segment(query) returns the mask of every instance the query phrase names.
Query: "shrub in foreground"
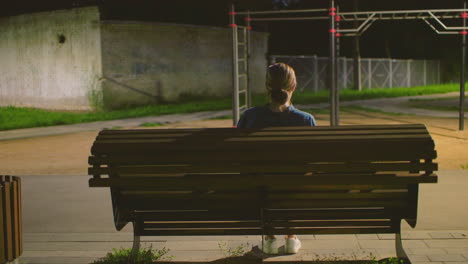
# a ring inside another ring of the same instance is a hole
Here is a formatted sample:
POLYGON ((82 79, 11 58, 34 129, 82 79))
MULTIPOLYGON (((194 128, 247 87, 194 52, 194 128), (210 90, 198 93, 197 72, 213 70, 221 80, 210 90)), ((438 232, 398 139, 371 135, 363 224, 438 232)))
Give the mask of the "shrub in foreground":
POLYGON ((93 262, 92 264, 151 264, 155 261, 160 260, 170 251, 166 248, 160 249, 152 249, 151 247, 147 249, 140 249, 137 254, 132 255, 132 249, 128 249, 122 248, 118 250, 114 248, 113 250, 104 257, 100 259, 93 262))

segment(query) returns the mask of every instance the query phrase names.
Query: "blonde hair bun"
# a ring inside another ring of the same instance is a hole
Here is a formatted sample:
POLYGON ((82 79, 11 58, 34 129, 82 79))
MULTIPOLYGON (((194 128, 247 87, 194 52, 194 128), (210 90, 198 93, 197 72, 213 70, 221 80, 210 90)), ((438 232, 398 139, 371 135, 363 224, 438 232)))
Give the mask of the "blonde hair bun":
POLYGON ((288 99, 288 92, 292 90, 296 87, 296 78, 294 70, 289 65, 282 63, 276 63, 269 66, 267 71, 266 80, 266 87, 270 95, 273 102, 281 105, 286 103, 288 99))

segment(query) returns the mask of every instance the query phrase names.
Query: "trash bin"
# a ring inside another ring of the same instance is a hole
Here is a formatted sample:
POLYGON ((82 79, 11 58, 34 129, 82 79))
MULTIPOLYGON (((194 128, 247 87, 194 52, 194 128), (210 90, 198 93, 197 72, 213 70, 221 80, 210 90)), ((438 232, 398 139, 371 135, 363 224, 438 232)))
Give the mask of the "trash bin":
POLYGON ((21 178, 14 176, 0 176, 0 263, 4 263, 12 261, 16 259, 21 255, 23 250, 22 229, 22 219, 21 196, 21 178))

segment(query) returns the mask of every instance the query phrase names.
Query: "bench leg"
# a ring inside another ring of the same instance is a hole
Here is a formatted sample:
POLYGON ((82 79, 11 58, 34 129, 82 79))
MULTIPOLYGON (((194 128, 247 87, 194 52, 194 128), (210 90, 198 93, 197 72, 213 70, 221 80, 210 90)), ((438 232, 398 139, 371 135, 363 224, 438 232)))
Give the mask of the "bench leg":
POLYGON ((401 221, 398 225, 398 227, 397 231, 395 235, 395 239, 396 253, 398 258, 404 260, 404 263, 408 264, 412 264, 411 263, 405 251, 404 250, 401 239, 401 230, 400 225, 401 227, 401 221))
POLYGON ((138 252, 140 248, 140 237, 141 236, 137 235, 136 236, 139 225, 137 222, 133 222, 134 236, 133 244, 132 249, 132 255, 136 255, 138 252))

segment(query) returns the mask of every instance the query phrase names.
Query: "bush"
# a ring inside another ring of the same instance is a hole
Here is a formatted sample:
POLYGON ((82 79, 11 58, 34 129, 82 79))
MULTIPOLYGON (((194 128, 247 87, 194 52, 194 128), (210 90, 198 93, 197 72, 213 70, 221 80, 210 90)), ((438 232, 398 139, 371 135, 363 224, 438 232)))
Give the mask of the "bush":
POLYGON ((126 249, 122 248, 118 250, 114 248, 111 253, 108 253, 105 257, 95 261, 91 264, 151 264, 155 261, 162 259, 169 251, 169 250, 165 248, 158 250, 159 249, 153 250, 151 247, 147 249, 140 249, 137 254, 131 255, 132 249, 126 249))

